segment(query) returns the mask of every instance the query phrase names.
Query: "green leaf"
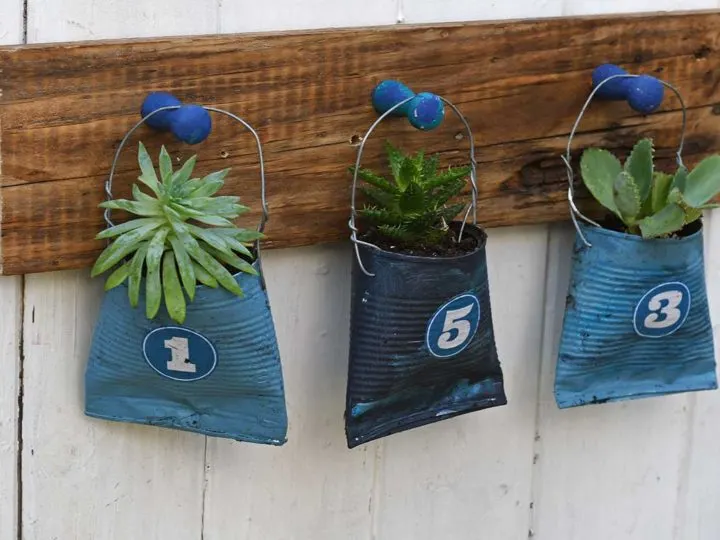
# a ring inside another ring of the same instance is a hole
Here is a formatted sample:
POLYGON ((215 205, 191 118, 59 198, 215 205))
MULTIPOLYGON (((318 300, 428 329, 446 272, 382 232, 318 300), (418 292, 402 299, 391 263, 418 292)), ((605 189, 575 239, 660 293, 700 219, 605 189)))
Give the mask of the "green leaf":
POLYGON ((383 207, 392 207, 396 206, 396 202, 395 195, 386 192, 374 187, 369 186, 359 187, 359 189, 365 196, 369 200, 383 207))
POLYGON ((226 264, 246 273, 253 275, 258 275, 258 272, 251 264, 232 253, 229 254, 218 250, 210 246, 203 246, 207 252, 226 264))
POLYGON ((106 201, 100 204, 98 207, 119 210, 123 210, 133 214, 150 217, 163 215, 163 208, 157 200, 139 202, 121 199, 118 200, 106 201))
POLYGON ((130 264, 128 286, 128 294, 130 303, 133 308, 137 307, 139 300, 140 285, 142 280, 142 272, 149 243, 145 242, 138 249, 132 259, 130 264))
POLYGON ((192 218, 198 222, 217 227, 232 227, 234 226, 233 222, 232 222, 227 219, 218 216, 214 216, 208 215, 209 216, 198 217, 200 216, 192 218))
POLYGON ((402 225, 381 225, 376 228, 380 234, 391 240, 402 242, 405 242, 411 239, 412 237, 405 227, 402 225))
POLYGON ((685 188, 682 192, 685 200, 688 205, 695 208, 707 203, 720 193, 720 155, 715 155, 704 159, 688 174, 685 188))
POLYGON ((127 255, 135 250, 139 248, 139 243, 148 238, 153 234, 156 228, 155 224, 149 224, 125 233, 113 241, 101 254, 96 261, 91 271, 91 276, 94 277, 106 271, 111 268, 127 255))
POLYGON ((427 181, 425 184, 426 189, 431 190, 435 190, 450 185, 458 185, 465 186, 465 180, 469 177, 471 170, 471 166, 465 166, 459 167, 450 168, 444 172, 427 181), (462 183, 457 181, 462 179, 462 183))
POLYGON ((639 141, 634 147, 624 166, 624 171, 632 177, 636 185, 640 202, 643 203, 647 198, 650 192, 653 181, 653 145, 652 140, 647 138, 639 141))
POLYGON ((411 158, 405 158, 400 168, 396 181, 400 191, 404 192, 409 186, 415 184, 417 176, 415 164, 413 162, 411 158))
POLYGON ((216 249, 227 254, 232 254, 231 250, 226 244, 223 237, 219 235, 215 235, 211 229, 204 229, 188 223, 188 229, 191 235, 205 242, 216 249))
POLYGON ((671 185, 673 180, 673 176, 660 172, 656 172, 654 175, 654 183, 650 198, 651 202, 651 213, 657 213, 666 205, 671 185))
POLYGON ((128 276, 129 272, 129 265, 126 263, 124 263, 115 270, 107 279, 105 285, 105 291, 108 291, 124 283, 128 276))
POLYGON ((203 250, 198 242, 190 236, 180 238, 190 256, 204 268, 225 288, 238 296, 243 296, 242 290, 234 278, 223 265, 219 263, 216 259, 203 250))
POLYGON ((697 209, 688 207, 684 208, 685 216, 684 222, 686 225, 691 223, 702 217, 703 211, 702 209, 697 209))
POLYGON ((399 183, 398 179, 400 175, 400 171, 405 159, 401 151, 393 146, 389 141, 386 141, 385 146, 388 157, 388 161, 391 172, 396 183, 399 187, 399 183))
POLYGON ((624 171, 619 174, 614 183, 613 188, 613 193, 614 203, 618 211, 619 217, 629 226, 633 226, 641 208, 641 201, 638 187, 633 177, 628 173, 624 171))
POLYGON ((164 223, 163 219, 153 218, 137 218, 109 228, 102 231, 96 235, 95 239, 105 239, 117 236, 138 228, 148 225, 154 225, 156 228, 164 223))
POLYGON ((170 189, 173 193, 177 193, 180 188, 189 180, 196 162, 196 156, 193 156, 184 162, 182 168, 173 174, 170 183, 170 189))
MULTIPOLYGON (((375 174, 371 171, 367 169, 360 169, 358 172, 358 177, 366 183, 384 192, 392 194, 398 193, 397 187, 383 177, 375 174)), ((354 166, 349 168, 351 173, 354 171, 354 166)))
POLYGON ((688 174, 688 169, 684 167, 679 167, 674 176, 672 184, 670 189, 677 189, 681 192, 684 192, 686 185, 688 174))
MULTIPOLYGON (((239 241, 245 243, 250 243, 259 240, 266 238, 264 234, 254 230, 244 229, 239 229, 235 228, 232 236, 239 241)), ((229 229, 216 229, 215 232, 219 232, 221 233, 225 230, 231 230, 229 229)))
POLYGON ((654 215, 645 218, 638 222, 643 238, 652 238, 665 236, 674 232, 681 230, 685 222, 685 213, 681 207, 677 204, 669 204, 654 215))
POLYGON ((399 208, 405 213, 414 213, 421 212, 425 205, 425 194, 421 186, 415 183, 410 183, 398 200, 399 208))
POLYGON ((191 301, 194 299, 196 288, 196 277, 192 262, 183 244, 175 235, 170 235, 169 240, 174 252, 183 285, 191 301))
POLYGON ((162 281, 165 303, 167 311, 171 319, 181 324, 184 322, 186 315, 186 303, 180 283, 174 257, 173 251, 168 251, 163 255, 162 266, 162 281))
POLYGON ((163 145, 160 152, 159 161, 159 168, 163 185, 166 190, 170 189, 173 173, 172 160, 164 145, 163 145))
POLYGON ((373 206, 367 206, 357 212, 359 215, 374 224, 380 225, 384 224, 396 226, 401 224, 405 221, 403 215, 385 208, 380 208, 373 206))
POLYGON ((145 299, 146 305, 146 317, 149 319, 153 319, 157 314, 161 305, 162 293, 162 287, 160 273, 160 265, 158 264, 151 269, 148 263, 148 267, 146 279, 146 295, 145 299))
POLYGON ((183 185, 178 188, 177 193, 177 197, 182 199, 186 199, 191 193, 200 187, 202 182, 200 178, 193 178, 186 181, 183 185))
POLYGON ((206 176, 202 179, 198 188, 191 193, 189 197, 191 198, 212 196, 224 186, 224 179, 231 169, 227 168, 210 174, 206 176))
MULTIPOLYGON (((252 260, 254 257, 251 251, 243 244, 235 238, 231 236, 222 235, 223 239, 229 248, 240 253, 244 256, 252 260)), ((217 233, 217 230, 212 231, 217 233)))
POLYGON ((139 180, 149 187, 157 196, 161 196, 161 191, 159 187, 158 180, 152 161, 145 147, 141 141, 139 144, 138 157, 138 161, 142 174, 139 178, 139 180))
POLYGON ((618 176, 622 171, 622 167, 619 161, 609 152, 603 149, 590 148, 584 152, 581 159, 581 171, 583 182, 593 196, 599 203, 612 212, 617 213, 617 209, 614 202, 613 189, 614 183, 618 176))
POLYGON ((427 179, 431 179, 436 176, 439 160, 438 155, 433 155, 425 159, 422 165, 422 174, 423 178, 427 179))
POLYGON ((452 205, 445 208, 441 211, 441 217, 448 223, 454 220, 458 215, 467 205, 463 203, 457 203, 459 204, 452 205))
POLYGON ((218 284, 217 280, 201 266, 196 262, 192 263, 195 275, 198 281, 207 286, 213 288, 217 288, 218 284))
POLYGON ((157 200, 151 196, 146 194, 141 191, 137 184, 133 184, 132 189, 132 193, 135 200, 141 202, 152 202, 157 200))
POLYGON ((159 266, 161 258, 165 248, 165 242, 169 232, 168 228, 163 228, 155 233, 148 246, 148 251, 146 256, 148 271, 159 266))

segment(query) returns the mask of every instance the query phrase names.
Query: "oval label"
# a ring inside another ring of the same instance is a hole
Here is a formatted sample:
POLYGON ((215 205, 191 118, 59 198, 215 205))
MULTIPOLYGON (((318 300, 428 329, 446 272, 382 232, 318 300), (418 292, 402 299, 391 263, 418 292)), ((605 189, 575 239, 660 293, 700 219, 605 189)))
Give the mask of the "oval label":
POLYGON ((183 327, 160 327, 148 333, 143 342, 143 351, 145 359, 151 368, 164 377, 178 381, 197 381, 210 375, 215 369, 217 362, 217 353, 211 342, 203 335, 183 327))
POLYGON ((634 328, 637 334, 643 337, 654 338, 660 338, 671 334, 678 330, 684 323, 690 311, 691 299, 689 288, 683 282, 668 282, 657 286, 646 292, 636 306, 633 319, 634 328))
POLYGON ((458 296, 447 302, 438 309, 428 323, 426 333, 426 346, 432 355, 439 358, 446 358, 454 356, 462 351, 469 345, 478 329, 480 317, 480 302, 474 294, 469 293, 458 296))

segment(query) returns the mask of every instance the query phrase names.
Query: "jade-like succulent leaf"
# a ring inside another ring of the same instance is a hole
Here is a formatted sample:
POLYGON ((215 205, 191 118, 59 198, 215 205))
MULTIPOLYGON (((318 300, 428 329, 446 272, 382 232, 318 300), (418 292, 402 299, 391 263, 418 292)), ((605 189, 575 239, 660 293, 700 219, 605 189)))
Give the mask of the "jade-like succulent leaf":
POLYGON ((685 187, 682 191, 684 200, 690 207, 697 208, 711 201, 720 191, 720 156, 717 155, 706 158, 699 163, 692 171, 688 173, 685 187))
POLYGON ((640 211, 641 205, 641 201, 638 187, 633 177, 628 173, 624 171, 617 176, 613 186, 613 194, 614 204, 617 209, 619 216, 628 225, 633 225, 640 211))
POLYGON ((615 204, 613 193, 613 187, 615 182, 622 170, 622 166, 619 160, 608 151, 601 149, 590 148, 584 152, 581 159, 581 173, 583 182, 592 195, 599 203, 612 212, 617 213, 617 208, 615 204))
POLYGON ((639 199, 641 203, 645 201, 650 193, 653 181, 653 147, 652 140, 648 139, 641 139, 634 147, 624 166, 624 170, 632 176, 637 187, 639 199))
POLYGON ((685 223, 685 213, 680 205, 673 203, 667 205, 659 212, 640 221, 639 225, 643 238, 651 238, 665 236, 678 231, 682 229, 685 223))

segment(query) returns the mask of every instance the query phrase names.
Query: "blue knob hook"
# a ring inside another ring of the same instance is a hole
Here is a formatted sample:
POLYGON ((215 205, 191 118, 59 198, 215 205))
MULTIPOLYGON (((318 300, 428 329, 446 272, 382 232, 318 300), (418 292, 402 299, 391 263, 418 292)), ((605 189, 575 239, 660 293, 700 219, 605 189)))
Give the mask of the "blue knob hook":
POLYGON ((440 97, 427 91, 416 94, 402 82, 394 80, 384 80, 374 88, 371 96, 373 106, 378 114, 382 114, 403 101, 410 99, 411 100, 392 112, 390 116, 407 117, 412 126, 423 131, 431 130, 437 127, 442 123, 445 113, 444 103, 440 97))
MULTIPOLYGON (((596 96, 600 99, 615 101, 626 101, 633 110, 642 114, 649 114, 658 109, 662 103, 664 95, 664 86, 657 78, 647 75, 640 75, 635 77, 621 78, 614 79, 604 84, 597 92, 596 96)), ((594 88, 610 77, 620 75, 629 75, 625 70, 616 65, 610 64, 604 64, 596 67, 592 74, 592 84, 594 88)))
POLYGON ((148 119, 147 123, 150 127, 159 131, 171 131, 176 138, 188 144, 197 144, 207 139, 212 129, 212 122, 209 112, 203 107, 199 105, 183 105, 181 101, 171 94, 166 92, 152 92, 145 99, 141 107, 141 116, 144 118, 160 108, 172 106, 180 107, 176 109, 158 112, 148 119))

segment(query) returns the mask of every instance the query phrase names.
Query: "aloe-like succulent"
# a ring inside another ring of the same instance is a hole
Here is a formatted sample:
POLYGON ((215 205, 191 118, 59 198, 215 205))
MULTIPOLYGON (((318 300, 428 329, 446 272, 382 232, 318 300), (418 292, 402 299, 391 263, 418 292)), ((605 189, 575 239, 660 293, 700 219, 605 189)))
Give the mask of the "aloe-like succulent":
POLYGON ((163 296, 169 317, 182 324, 186 316, 186 295, 191 302, 194 298, 197 282, 216 289, 219 285, 238 296, 242 296, 243 291, 228 268, 255 275, 256 271, 248 261, 252 261, 251 243, 263 237, 259 232, 239 228, 231 221, 249 209, 235 196, 213 196, 224 186, 224 180, 230 169, 214 172, 202 178, 191 178, 196 159, 193 155, 175 172, 170 156, 163 145, 159 157, 159 178, 145 146, 140 142, 138 156, 141 173, 138 180, 153 193, 144 193, 136 183, 132 186, 133 200, 120 199, 103 202, 99 207, 128 212, 139 217, 109 228, 98 234, 96 239, 113 239, 97 260, 91 272, 93 277, 112 269, 104 288, 108 290, 127 282, 129 302, 134 308, 139 304, 141 282, 145 283, 146 318, 153 319, 158 313, 163 296))
POLYGON ((625 225, 628 233, 640 235, 644 238, 667 237, 700 218, 703 210, 719 206, 710 202, 720 193, 720 154, 705 158, 691 171, 682 166, 672 175, 655 170, 653 160, 654 150, 652 140, 645 138, 636 144, 626 162, 622 164, 612 153, 603 149, 592 148, 585 151, 581 159, 581 173, 584 184, 597 201, 620 218, 625 225))
POLYGON ((358 176, 367 184, 359 188, 369 201, 358 213, 382 237, 406 248, 437 245, 448 235, 449 224, 464 207, 464 203, 450 203, 466 186, 466 180, 471 170, 469 166, 450 168, 443 171, 438 171, 438 156, 425 157, 422 151, 414 155, 405 155, 387 141, 386 148, 392 180, 389 180, 366 169, 359 169, 358 176))

